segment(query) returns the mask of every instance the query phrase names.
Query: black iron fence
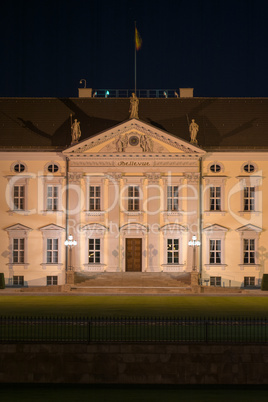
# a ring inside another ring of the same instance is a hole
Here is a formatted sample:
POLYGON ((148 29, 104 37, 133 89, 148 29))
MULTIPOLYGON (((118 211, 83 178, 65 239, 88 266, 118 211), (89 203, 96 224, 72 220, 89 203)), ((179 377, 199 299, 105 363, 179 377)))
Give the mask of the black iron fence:
POLYGON ((224 343, 264 343, 268 341, 268 318, 219 318, 204 319, 198 318, 112 318, 97 317, 92 318, 82 317, 73 317, 69 318, 63 317, 0 317, 0 343, 17 343, 21 342, 28 343, 48 342, 55 343, 79 343, 102 342, 164 342, 205 343, 209 342, 224 343))

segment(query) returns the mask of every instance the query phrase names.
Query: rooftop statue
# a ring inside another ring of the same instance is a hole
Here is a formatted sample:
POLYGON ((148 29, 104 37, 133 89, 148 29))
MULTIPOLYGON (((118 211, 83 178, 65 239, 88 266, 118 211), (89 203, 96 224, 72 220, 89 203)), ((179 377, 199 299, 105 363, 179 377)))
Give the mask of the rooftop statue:
POLYGON ((72 123, 71 129, 72 143, 77 143, 81 136, 80 122, 77 121, 77 119, 75 119, 73 125, 72 123))
POLYGON ((138 114, 138 109, 139 101, 135 93, 132 93, 132 98, 130 98, 130 110, 129 108, 130 115, 129 119, 134 118, 139 119, 138 114))
POLYGON ((191 136, 191 140, 189 141, 193 144, 197 144, 198 143, 196 138, 197 136, 198 130, 199 132, 199 127, 197 123, 196 124, 194 119, 192 119, 192 121, 189 127, 189 131, 191 136))

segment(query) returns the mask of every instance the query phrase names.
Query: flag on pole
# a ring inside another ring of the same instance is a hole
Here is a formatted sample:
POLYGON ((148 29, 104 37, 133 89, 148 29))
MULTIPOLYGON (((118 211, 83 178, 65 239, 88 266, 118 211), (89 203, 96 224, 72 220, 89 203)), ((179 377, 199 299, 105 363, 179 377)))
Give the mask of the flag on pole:
POLYGON ((142 40, 138 31, 136 27, 135 28, 135 44, 136 50, 139 50, 141 48, 142 44, 142 40))

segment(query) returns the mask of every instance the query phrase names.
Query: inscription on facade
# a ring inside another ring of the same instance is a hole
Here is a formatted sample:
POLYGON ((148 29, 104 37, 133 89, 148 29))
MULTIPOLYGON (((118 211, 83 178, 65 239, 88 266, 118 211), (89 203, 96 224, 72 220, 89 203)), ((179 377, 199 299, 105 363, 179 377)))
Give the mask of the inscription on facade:
POLYGON ((151 165, 150 162, 142 161, 138 162, 140 161, 119 161, 118 164, 118 166, 149 166, 151 165))

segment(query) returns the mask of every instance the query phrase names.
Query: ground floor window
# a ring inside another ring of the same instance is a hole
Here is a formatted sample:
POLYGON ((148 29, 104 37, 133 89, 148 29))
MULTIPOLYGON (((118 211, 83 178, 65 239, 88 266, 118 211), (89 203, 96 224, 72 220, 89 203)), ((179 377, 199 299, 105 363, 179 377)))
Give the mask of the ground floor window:
POLYGON ((46 262, 49 263, 58 263, 58 239, 56 238, 52 238, 54 239, 47 239, 47 251, 46 256, 47 254, 47 258, 46 262))
POLYGON ((215 276, 211 276, 210 279, 210 286, 221 286, 221 277, 215 276))
POLYGON ((24 286, 24 276, 13 276, 13 285, 20 286, 24 286))
POLYGON ((58 277, 56 276, 47 276, 47 286, 56 285, 58 285, 58 277))
POLYGON ((100 263, 100 245, 101 239, 89 239, 89 244, 88 242, 89 247, 88 248, 89 252, 88 257, 88 263, 100 263))
POLYGON ((179 239, 167 239, 167 263, 170 264, 179 264, 179 239))
POLYGON ((244 277, 244 287, 251 286, 255 286, 255 277, 244 277))

